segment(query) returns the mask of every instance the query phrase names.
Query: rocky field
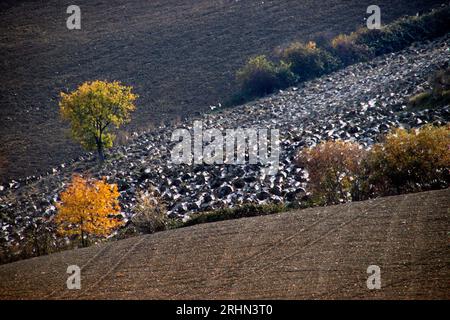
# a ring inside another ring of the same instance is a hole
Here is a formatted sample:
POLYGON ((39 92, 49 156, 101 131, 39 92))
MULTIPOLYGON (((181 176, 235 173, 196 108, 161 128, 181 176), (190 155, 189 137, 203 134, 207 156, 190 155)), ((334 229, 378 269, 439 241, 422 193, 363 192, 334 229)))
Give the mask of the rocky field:
POLYGON ((280 169, 275 176, 264 175, 258 165, 223 165, 219 166, 199 165, 192 166, 171 164, 170 153, 174 143, 170 141, 172 132, 177 128, 192 128, 194 117, 174 125, 163 125, 153 131, 139 135, 131 144, 114 148, 109 151, 109 157, 102 168, 97 167, 94 154, 86 154, 69 163, 62 164, 45 175, 10 182, 0 188, 0 230, 2 241, 18 241, 25 226, 32 223, 34 219, 49 218, 53 216, 58 195, 70 179, 73 172, 88 173, 95 177, 105 177, 109 182, 118 184, 120 192, 123 215, 127 218, 131 217, 138 192, 153 187, 168 205, 169 215, 186 218, 193 212, 233 206, 245 202, 290 202, 305 195, 306 176, 304 171, 295 165, 293 158, 299 148, 315 144, 320 140, 337 138, 357 141, 366 146, 373 144, 381 134, 385 133, 392 127, 412 127, 430 123, 442 124, 450 120, 450 106, 431 110, 411 111, 406 104, 408 97, 429 86, 427 77, 450 60, 450 36, 432 42, 417 44, 400 52, 380 57, 367 63, 360 63, 334 73, 251 103, 230 109, 215 111, 196 118, 203 121, 204 127, 223 129, 244 128, 268 128, 279 129, 281 134, 281 146, 280 169))

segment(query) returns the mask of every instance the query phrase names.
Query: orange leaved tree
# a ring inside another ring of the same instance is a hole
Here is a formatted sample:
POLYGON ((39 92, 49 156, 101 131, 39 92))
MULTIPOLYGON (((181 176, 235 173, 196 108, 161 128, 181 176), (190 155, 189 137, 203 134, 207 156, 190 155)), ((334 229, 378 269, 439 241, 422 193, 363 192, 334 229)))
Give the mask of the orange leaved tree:
POLYGON ((93 180, 85 179, 78 175, 74 175, 70 184, 60 195, 61 200, 57 205, 58 211, 55 220, 58 225, 58 234, 65 236, 75 236, 80 238, 83 247, 87 246, 89 236, 106 236, 110 234, 112 230, 122 225, 123 221, 119 220, 117 216, 120 212, 120 207, 118 199, 119 195, 116 184, 109 184, 102 180, 93 180))

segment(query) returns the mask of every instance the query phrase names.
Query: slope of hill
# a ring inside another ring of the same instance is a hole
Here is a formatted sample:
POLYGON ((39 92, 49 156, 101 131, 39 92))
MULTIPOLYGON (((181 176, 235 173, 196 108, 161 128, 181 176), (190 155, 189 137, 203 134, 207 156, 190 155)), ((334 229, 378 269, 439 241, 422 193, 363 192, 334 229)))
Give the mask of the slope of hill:
MULTIPOLYGON (((223 100, 235 89, 233 83, 234 73, 249 56, 259 53, 270 53, 274 47, 295 39, 306 40, 322 34, 332 35, 353 30, 363 24, 370 1, 346 1, 330 0, 324 5, 322 1, 287 1, 183 0, 121 1, 81 0, 76 2, 82 9, 82 31, 68 31, 65 26, 67 6, 74 3, 68 0, 32 1, 9 1, 1 4, 0 45, 1 58, 0 71, 0 182, 45 171, 80 154, 82 150, 68 139, 58 118, 57 109, 58 93, 62 90, 72 90, 83 81, 95 79, 119 80, 134 86, 140 97, 138 111, 128 129, 148 128, 165 120, 191 115, 223 100)), ((376 3, 381 7, 383 24, 401 15, 426 10, 442 1, 428 0, 391 1, 381 0, 376 3)))
POLYGON ((397 196, 322 208, 316 208, 273 215, 207 224, 138 237, 93 247, 60 253, 0 266, 0 299, 99 299, 238 299, 357 299, 450 299, 449 209, 450 205, 450 189, 437 191, 397 196), (81 269, 81 290, 67 290, 66 285, 68 265, 78 265, 81 269), (381 271, 381 290, 368 290, 366 285, 368 265, 378 265, 381 271))
POLYGON ((370 62, 357 64, 332 74, 303 84, 302 88, 293 88, 242 106, 202 116, 204 128, 215 128, 221 130, 237 128, 271 128, 280 130, 280 143, 281 149, 279 170, 275 176, 263 175, 259 166, 249 164, 241 165, 174 165, 169 158, 174 144, 171 140, 171 134, 177 128, 192 129, 193 119, 142 134, 130 145, 114 148, 110 153, 110 158, 101 169, 97 167, 93 156, 59 167, 54 172, 39 179, 30 180, 25 183, 12 183, 0 193, 0 244, 8 246, 22 241, 25 229, 37 221, 45 221, 54 217, 56 201, 74 172, 90 173, 95 178, 106 177, 108 182, 118 184, 123 215, 127 218, 132 217, 137 193, 153 187, 165 201, 171 216, 186 218, 193 212, 233 206, 246 202, 291 202, 305 193, 306 181, 303 169, 295 165, 294 156, 299 148, 313 144, 325 139, 352 139, 366 146, 372 144, 392 127, 405 126, 418 126, 425 123, 444 123, 450 121, 450 106, 416 111, 405 109, 408 97, 416 92, 428 87, 427 77, 449 60, 450 37, 447 36, 425 44, 417 44, 400 52, 377 58, 370 62))

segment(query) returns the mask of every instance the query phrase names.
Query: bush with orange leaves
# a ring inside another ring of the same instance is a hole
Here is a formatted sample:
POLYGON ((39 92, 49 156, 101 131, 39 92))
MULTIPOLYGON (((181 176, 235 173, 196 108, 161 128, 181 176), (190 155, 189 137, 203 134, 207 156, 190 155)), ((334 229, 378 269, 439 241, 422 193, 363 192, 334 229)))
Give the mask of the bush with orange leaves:
POLYGON ((349 200, 353 198, 358 185, 358 179, 361 168, 361 164, 366 155, 366 151, 359 144, 337 140, 323 142, 313 147, 301 150, 297 159, 299 166, 303 167, 308 171, 309 177, 309 187, 312 197, 313 204, 318 205, 325 205, 334 204, 349 200))
POLYGON ((109 184, 102 180, 95 180, 85 179, 78 175, 74 175, 70 184, 60 195, 61 201, 57 204, 58 212, 55 218, 58 228, 58 233, 63 236, 74 236, 80 239, 83 247, 88 246, 88 240, 90 236, 103 237, 107 236, 116 228, 124 223, 117 217, 120 213, 119 197, 119 193, 115 184, 109 184))
POLYGON ((450 125, 435 127, 430 125, 426 125, 419 129, 395 129, 385 137, 383 142, 375 145, 371 151, 367 161, 367 165, 369 173, 368 178, 368 182, 376 195, 386 195, 445 188, 449 186, 450 182, 449 167, 450 169, 450 125))
POLYGON ((298 157, 298 165, 307 169, 309 176, 309 190, 312 194, 311 203, 305 205, 324 205, 337 203, 350 200, 362 200, 376 196, 382 196, 446 188, 450 185, 450 125, 438 127, 427 125, 419 129, 408 130, 399 128, 393 130, 383 138, 381 143, 375 144, 370 151, 365 150, 357 143, 338 141, 332 141, 322 142, 316 146, 300 150, 298 157))

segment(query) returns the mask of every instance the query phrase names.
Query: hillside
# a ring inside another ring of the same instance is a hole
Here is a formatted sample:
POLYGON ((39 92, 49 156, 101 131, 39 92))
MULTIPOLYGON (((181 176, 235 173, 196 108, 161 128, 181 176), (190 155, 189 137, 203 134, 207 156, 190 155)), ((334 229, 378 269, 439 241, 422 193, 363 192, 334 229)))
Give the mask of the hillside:
MULTIPOLYGON (((0 3, 0 50, 1 54, 0 75, 0 183, 46 171, 81 154, 82 150, 67 137, 66 127, 59 122, 57 111, 58 92, 72 90, 85 80, 100 79, 119 80, 135 87, 140 97, 137 113, 127 130, 150 129, 160 122, 195 114, 227 98, 234 90, 234 73, 248 57, 258 53, 271 53, 273 48, 294 39, 307 40, 321 35, 330 36, 343 32, 349 32, 364 24, 365 11, 371 1, 326 1, 287 1, 181 0, 121 1, 81 0, 76 2, 82 8, 82 31, 68 31, 65 26, 67 6, 74 3, 66 0, 31 1, 8 1, 0 3)), ((395 1, 380 0, 376 3, 381 7, 383 24, 399 16, 426 10, 442 1, 426 0, 395 1)))
POLYGON ((450 258, 449 241, 450 221, 449 217, 450 189, 437 191, 404 195, 342 205, 296 211, 273 215, 207 224, 148 235, 88 248, 69 251, 0 266, 0 299, 212 299, 450 299, 450 258), (67 266, 73 264, 81 266, 81 290, 66 290, 67 266), (368 265, 378 265, 381 270, 381 290, 368 290, 366 286, 368 265))
POLYGON ((101 169, 96 166, 95 156, 91 155, 59 167, 41 178, 12 183, 0 192, 0 245, 8 246, 22 242, 26 228, 37 222, 45 222, 54 216, 59 195, 71 178, 72 173, 87 173, 96 178, 105 177, 108 182, 117 184, 120 192, 120 203, 125 220, 132 217, 137 194, 152 187, 166 203, 169 216, 186 219, 194 212, 212 210, 223 207, 231 207, 248 202, 259 203, 276 202, 288 203, 305 195, 306 183, 305 170, 297 166, 294 157, 299 148, 311 145, 325 139, 350 139, 369 147, 392 127, 416 127, 426 123, 443 124, 450 120, 450 106, 412 111, 405 107, 409 96, 429 86, 428 76, 448 62, 450 39, 448 35, 434 41, 415 45, 400 52, 379 57, 367 63, 360 63, 285 91, 238 107, 204 115, 197 118, 202 120, 205 128, 214 127, 221 130, 229 128, 280 128, 280 160, 278 173, 273 176, 264 175, 259 166, 249 164, 241 165, 174 165, 170 160, 170 153, 175 143, 170 141, 173 130, 177 128, 186 128, 192 131, 193 119, 188 119, 175 125, 167 126, 140 135, 131 144, 112 149, 108 160, 101 169))

